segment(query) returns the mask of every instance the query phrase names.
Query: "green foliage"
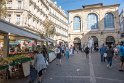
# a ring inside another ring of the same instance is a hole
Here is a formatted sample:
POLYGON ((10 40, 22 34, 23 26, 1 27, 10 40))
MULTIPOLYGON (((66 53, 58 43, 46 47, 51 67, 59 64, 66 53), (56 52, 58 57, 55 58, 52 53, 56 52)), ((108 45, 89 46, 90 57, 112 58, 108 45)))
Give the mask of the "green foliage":
POLYGON ((46 19, 44 22, 45 31, 45 35, 46 37, 53 36, 56 34, 55 25, 52 21, 46 19))
POLYGON ((0 18, 5 17, 7 12, 5 11, 7 10, 6 5, 6 1, 8 0, 0 0, 0 18))

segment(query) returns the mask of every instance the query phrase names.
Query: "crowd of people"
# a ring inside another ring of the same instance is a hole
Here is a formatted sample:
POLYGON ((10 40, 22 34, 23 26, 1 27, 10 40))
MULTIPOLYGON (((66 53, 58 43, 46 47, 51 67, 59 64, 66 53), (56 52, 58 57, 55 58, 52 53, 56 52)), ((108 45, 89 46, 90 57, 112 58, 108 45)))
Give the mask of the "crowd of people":
POLYGON ((55 50, 56 58, 59 60, 56 60, 57 66, 58 64, 61 65, 61 57, 64 56, 66 57, 66 62, 68 62, 69 58, 70 55, 74 55, 74 48, 71 44, 70 49, 68 45, 56 45, 55 50))
MULTIPOLYGON (((105 45, 104 43, 101 47, 97 47, 98 52, 99 50, 100 56, 100 61, 103 62, 107 62, 107 66, 108 68, 112 68, 113 63, 113 59, 120 60, 121 64, 120 65, 119 71, 122 72, 124 72, 124 65, 123 67, 124 63, 124 42, 121 42, 117 44, 111 44, 105 45)), ((87 45, 86 45, 83 50, 85 52, 86 56, 86 59, 88 57, 90 52, 92 52, 93 48, 92 48, 87 45)), ((94 51, 96 51, 95 48, 94 51)))
POLYGON ((112 68, 112 63, 113 59, 120 59, 121 63, 119 71, 123 72, 124 70, 123 66, 124 62, 124 43, 122 42, 121 42, 118 44, 112 45, 114 44, 108 45, 104 45, 104 43, 100 49, 99 48, 101 58, 101 62, 103 62, 107 61, 107 66, 108 68, 112 68))
MULTIPOLYGON (((42 81, 43 71, 47 69, 48 61, 48 56, 47 49, 43 44, 42 49, 43 50, 40 50, 34 51, 34 58, 33 56, 34 60, 34 63, 31 63, 30 68, 30 78, 31 78, 29 82, 31 83, 35 83, 37 80, 38 83, 42 83, 42 81)), ((67 64, 69 61, 69 57, 70 55, 74 55, 74 48, 71 44, 70 48, 68 45, 56 45, 54 50, 56 57, 57 61, 56 59, 56 64, 59 65, 61 65, 61 58, 63 57, 67 58, 66 59, 67 64)))
MULTIPOLYGON (((103 62, 107 62, 107 66, 108 68, 112 68, 113 63, 112 65, 113 58, 114 59, 119 59, 119 57, 121 62, 120 66, 119 71, 122 72, 124 71, 123 64, 124 66, 124 43, 122 42, 121 42, 118 44, 113 45, 115 44, 105 45, 104 43, 101 47, 97 48, 99 50, 100 54, 100 59, 101 57, 100 61, 103 62)), ((48 64, 46 64, 46 62, 48 63, 47 61, 48 55, 46 50, 47 50, 45 46, 43 46, 43 48, 44 50, 39 51, 41 52, 35 51, 34 52, 35 55, 34 60, 34 64, 32 65, 31 66, 32 71, 31 69, 32 72, 33 68, 37 71, 38 75, 38 79, 39 83, 41 83, 42 79, 42 73, 44 70, 45 69, 46 69, 48 64)), ((67 45, 56 45, 54 50, 56 57, 57 61, 56 59, 56 65, 60 65, 61 67, 62 62, 61 58, 64 57, 65 57, 66 61, 67 64, 69 62, 69 58, 71 54, 73 57, 75 51, 76 52, 77 50, 77 55, 79 50, 79 49, 71 45, 70 47, 67 45)), ((87 44, 82 50, 81 52, 84 52, 86 54, 86 58, 88 58, 90 52, 93 52, 91 51, 92 47, 91 49, 87 44)), ((31 73, 31 75, 35 77, 36 76, 31 73)), ((35 72, 33 71, 33 73, 37 73, 35 72)))
POLYGON ((30 68, 30 79, 29 83, 42 83, 42 81, 43 71, 47 69, 48 61, 48 52, 46 47, 45 46, 44 44, 42 47, 43 48, 39 50, 35 50, 34 52, 34 56, 31 58, 34 58, 34 62, 32 63, 31 61, 30 68))

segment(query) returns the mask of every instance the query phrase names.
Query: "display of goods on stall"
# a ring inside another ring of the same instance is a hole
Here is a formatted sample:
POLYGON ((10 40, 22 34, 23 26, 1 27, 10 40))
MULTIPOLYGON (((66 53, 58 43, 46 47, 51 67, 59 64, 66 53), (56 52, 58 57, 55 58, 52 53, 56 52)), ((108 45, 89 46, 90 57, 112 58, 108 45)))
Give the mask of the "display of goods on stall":
POLYGON ((25 54, 26 57, 33 58, 34 54, 33 53, 32 53, 25 54))
POLYGON ((21 55, 16 55, 9 57, 4 58, 0 58, 0 70, 2 70, 8 68, 9 65, 12 66, 23 63, 29 61, 33 60, 32 59, 32 58, 28 56, 30 55, 23 54, 21 55))
POLYGON ((0 58, 0 65, 7 65, 8 64, 8 60, 7 62, 4 58, 0 58))
POLYGON ((31 58, 23 55, 17 55, 10 58, 13 59, 13 62, 10 63, 10 66, 12 66, 26 62, 31 60, 31 58))
POLYGON ((6 69, 8 66, 8 61, 3 58, 0 58, 0 70, 6 69))
POLYGON ((7 75, 5 70, 1 70, 0 73, 0 83, 4 83, 5 79, 7 79, 7 75))

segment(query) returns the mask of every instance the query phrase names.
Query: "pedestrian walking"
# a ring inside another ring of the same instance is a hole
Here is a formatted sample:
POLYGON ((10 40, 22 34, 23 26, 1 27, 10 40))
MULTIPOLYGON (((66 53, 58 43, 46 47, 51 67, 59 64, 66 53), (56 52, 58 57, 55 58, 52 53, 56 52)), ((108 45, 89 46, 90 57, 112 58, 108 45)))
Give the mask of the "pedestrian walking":
POLYGON ((37 83, 37 79, 38 73, 36 69, 35 68, 31 62, 30 67, 30 79, 29 83, 37 83))
POLYGON ((62 52, 62 56, 64 56, 65 52, 65 46, 63 45, 61 46, 62 52))
POLYGON ((81 43, 80 47, 80 51, 83 52, 83 45, 81 43))
POLYGON ((89 48, 87 45, 84 51, 86 55, 86 58, 88 58, 90 49, 89 48))
POLYGON ((79 50, 77 46, 75 49, 78 54, 78 50, 79 50))
POLYGON ((65 53, 66 61, 68 64, 69 56, 69 49, 67 45, 66 48, 65 53))
POLYGON ((114 48, 114 55, 117 56, 118 56, 119 50, 117 46, 117 44, 114 48))
POLYGON ((121 63, 119 71, 124 72, 124 67, 123 69, 124 61, 124 49, 123 42, 121 42, 120 45, 119 47, 118 45, 120 59, 121 63))
POLYGON ((70 50, 69 53, 70 55, 74 55, 74 47, 71 45, 70 49, 68 50, 70 50))
POLYGON ((101 62, 105 62, 106 57, 107 53, 106 55, 107 51, 107 47, 103 44, 99 51, 100 51, 101 61, 101 62))
POLYGON ((45 59, 45 62, 48 62, 48 54, 47 49, 45 45, 42 45, 42 49, 43 55, 45 59))
POLYGON ((59 46, 58 45, 55 49, 56 59, 57 57, 56 63, 58 66, 58 59, 59 61, 59 65, 61 65, 61 56, 62 58, 61 51, 61 47, 59 46))
POLYGON ((110 46, 112 45, 108 46, 107 53, 107 58, 106 56, 107 59, 107 63, 108 61, 107 67, 111 68, 112 66, 112 61, 114 54, 114 50, 112 46, 110 46))
POLYGON ((35 55, 34 60, 34 64, 36 71, 37 69, 38 75, 38 83, 42 83, 42 77, 43 73, 42 73, 44 69, 48 68, 47 67, 45 61, 45 57, 44 59, 42 52, 43 54, 42 50, 40 54, 38 51, 34 51, 35 55))
POLYGON ((85 49, 85 44, 83 44, 83 53, 85 49))

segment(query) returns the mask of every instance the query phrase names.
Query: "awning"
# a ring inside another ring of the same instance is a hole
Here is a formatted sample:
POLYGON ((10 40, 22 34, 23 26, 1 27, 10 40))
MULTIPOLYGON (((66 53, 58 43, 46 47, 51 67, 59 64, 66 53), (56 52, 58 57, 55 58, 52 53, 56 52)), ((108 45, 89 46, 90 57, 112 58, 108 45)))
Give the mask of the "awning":
POLYGON ((0 31, 2 31, 6 33, 10 33, 15 34, 17 35, 26 37, 34 39, 41 40, 42 41, 40 36, 31 32, 28 31, 24 29, 23 28, 10 23, 0 19, 0 31))
POLYGON ((48 38, 46 38, 47 41, 52 43, 57 42, 55 40, 48 38))

